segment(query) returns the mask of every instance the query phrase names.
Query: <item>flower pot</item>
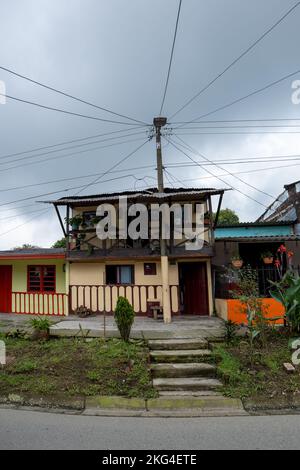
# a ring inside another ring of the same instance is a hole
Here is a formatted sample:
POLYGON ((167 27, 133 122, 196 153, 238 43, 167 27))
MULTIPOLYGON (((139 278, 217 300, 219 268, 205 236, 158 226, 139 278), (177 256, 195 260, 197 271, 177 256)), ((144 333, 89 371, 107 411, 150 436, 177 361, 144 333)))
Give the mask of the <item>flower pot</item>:
POLYGON ((79 224, 72 224, 72 229, 73 231, 77 231, 79 228, 79 224))
POLYGON ((275 258, 271 257, 264 257, 263 260, 264 264, 269 265, 273 263, 273 259, 275 258))
POLYGON ((232 260, 232 264, 235 268, 239 269, 242 268, 243 264, 243 260, 232 260))

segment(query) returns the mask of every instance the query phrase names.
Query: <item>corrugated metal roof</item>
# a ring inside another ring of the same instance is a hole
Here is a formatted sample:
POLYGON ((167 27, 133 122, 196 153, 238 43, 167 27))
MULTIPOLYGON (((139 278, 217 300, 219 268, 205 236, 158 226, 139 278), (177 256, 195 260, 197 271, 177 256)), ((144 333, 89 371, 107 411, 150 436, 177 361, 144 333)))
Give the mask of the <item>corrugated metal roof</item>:
POLYGON ((226 241, 246 241, 248 240, 253 241, 263 241, 263 240, 272 242, 273 240, 274 242, 281 241, 300 241, 300 236, 298 235, 287 235, 271 236, 264 235, 260 236, 244 236, 246 237, 238 236, 224 237, 216 238, 215 242, 226 241))
POLYGON ((50 203, 58 205, 64 205, 68 204, 73 205, 88 205, 100 202, 115 201, 122 197, 128 197, 128 199, 135 199, 148 201, 155 200, 166 200, 170 198, 178 198, 187 199, 191 197, 196 198, 211 195, 219 195, 228 190, 228 188, 224 189, 206 188, 166 188, 162 194, 158 192, 157 188, 149 188, 148 190, 138 191, 128 191, 112 193, 108 193, 86 196, 73 196, 61 198, 57 200, 41 201, 45 203, 50 203))
POLYGON ((17 249, 2 251, 0 251, 0 258, 3 257, 10 257, 35 256, 41 256, 39 257, 50 255, 64 255, 65 253, 65 249, 63 248, 32 248, 30 249, 17 249))
POLYGON ((267 222, 261 221, 263 222, 242 222, 234 224, 218 224, 217 228, 221 228, 224 229, 228 228, 249 227, 259 227, 280 226, 285 226, 294 225, 292 224, 296 222, 296 219, 292 220, 284 221, 276 221, 272 222, 272 221, 267 222))

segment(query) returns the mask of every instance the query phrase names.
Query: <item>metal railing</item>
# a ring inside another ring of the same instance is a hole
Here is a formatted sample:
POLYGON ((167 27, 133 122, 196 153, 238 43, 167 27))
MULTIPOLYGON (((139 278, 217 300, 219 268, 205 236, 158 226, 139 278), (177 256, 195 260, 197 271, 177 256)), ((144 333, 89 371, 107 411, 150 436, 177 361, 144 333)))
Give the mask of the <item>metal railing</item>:
MULTIPOLYGON (((229 299, 233 298, 232 291, 236 290, 238 283, 238 271, 231 269, 221 268, 215 269, 214 285, 215 283, 215 298, 225 299, 229 299)), ((258 289, 260 297, 265 298, 269 298, 271 297, 270 293, 271 285, 270 281, 277 282, 280 280, 280 275, 277 268, 274 265, 261 267, 253 268, 257 274, 258 289)), ((296 269, 300 276, 300 269, 299 265, 296 269)))

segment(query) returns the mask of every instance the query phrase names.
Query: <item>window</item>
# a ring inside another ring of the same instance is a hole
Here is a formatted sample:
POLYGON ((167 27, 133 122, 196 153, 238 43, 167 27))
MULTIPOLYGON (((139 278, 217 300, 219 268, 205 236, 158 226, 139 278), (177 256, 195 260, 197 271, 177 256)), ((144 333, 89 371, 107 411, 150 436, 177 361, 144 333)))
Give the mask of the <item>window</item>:
POLYGON ((94 224, 93 226, 92 220, 96 217, 96 211, 84 211, 83 214, 83 224, 88 228, 93 228, 94 224))
POLYGON ((156 275, 156 263, 144 263, 144 275, 156 275))
POLYGON ((120 266, 108 265, 110 266, 106 266, 106 284, 134 284, 134 266, 123 266, 125 265, 120 266))
POLYGON ((56 266, 40 266, 28 266, 28 292, 55 292, 56 280, 56 266))

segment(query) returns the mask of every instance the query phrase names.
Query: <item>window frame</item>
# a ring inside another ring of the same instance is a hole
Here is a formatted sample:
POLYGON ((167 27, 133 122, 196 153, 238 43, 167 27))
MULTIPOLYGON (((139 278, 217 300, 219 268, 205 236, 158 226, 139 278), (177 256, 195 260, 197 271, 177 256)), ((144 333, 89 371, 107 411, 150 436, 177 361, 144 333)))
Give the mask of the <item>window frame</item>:
POLYGON ((28 265, 27 268, 27 292, 30 293, 35 294, 33 293, 40 294, 55 294, 56 292, 56 265, 28 265), (32 269, 36 269, 38 268, 40 272, 40 286, 39 290, 31 290, 30 275, 30 270, 32 269), (53 289, 54 290, 45 290, 45 286, 44 271, 45 268, 53 268, 54 272, 53 289))
POLYGON ((156 276, 157 274, 157 263, 153 262, 148 262, 150 263, 145 262, 144 265, 144 275, 147 276, 156 276), (148 266, 146 265, 151 266, 150 271, 151 269, 151 272, 147 272, 146 266, 148 266))
POLYGON ((127 286, 134 285, 135 283, 135 266, 131 264, 125 265, 119 265, 107 264, 105 267, 105 281, 106 285, 113 286, 127 286), (121 283, 120 280, 121 279, 120 270, 123 267, 129 267, 131 271, 131 283, 121 283), (116 269, 117 275, 116 273, 117 282, 115 283, 108 283, 107 280, 107 267, 114 268, 116 269))

